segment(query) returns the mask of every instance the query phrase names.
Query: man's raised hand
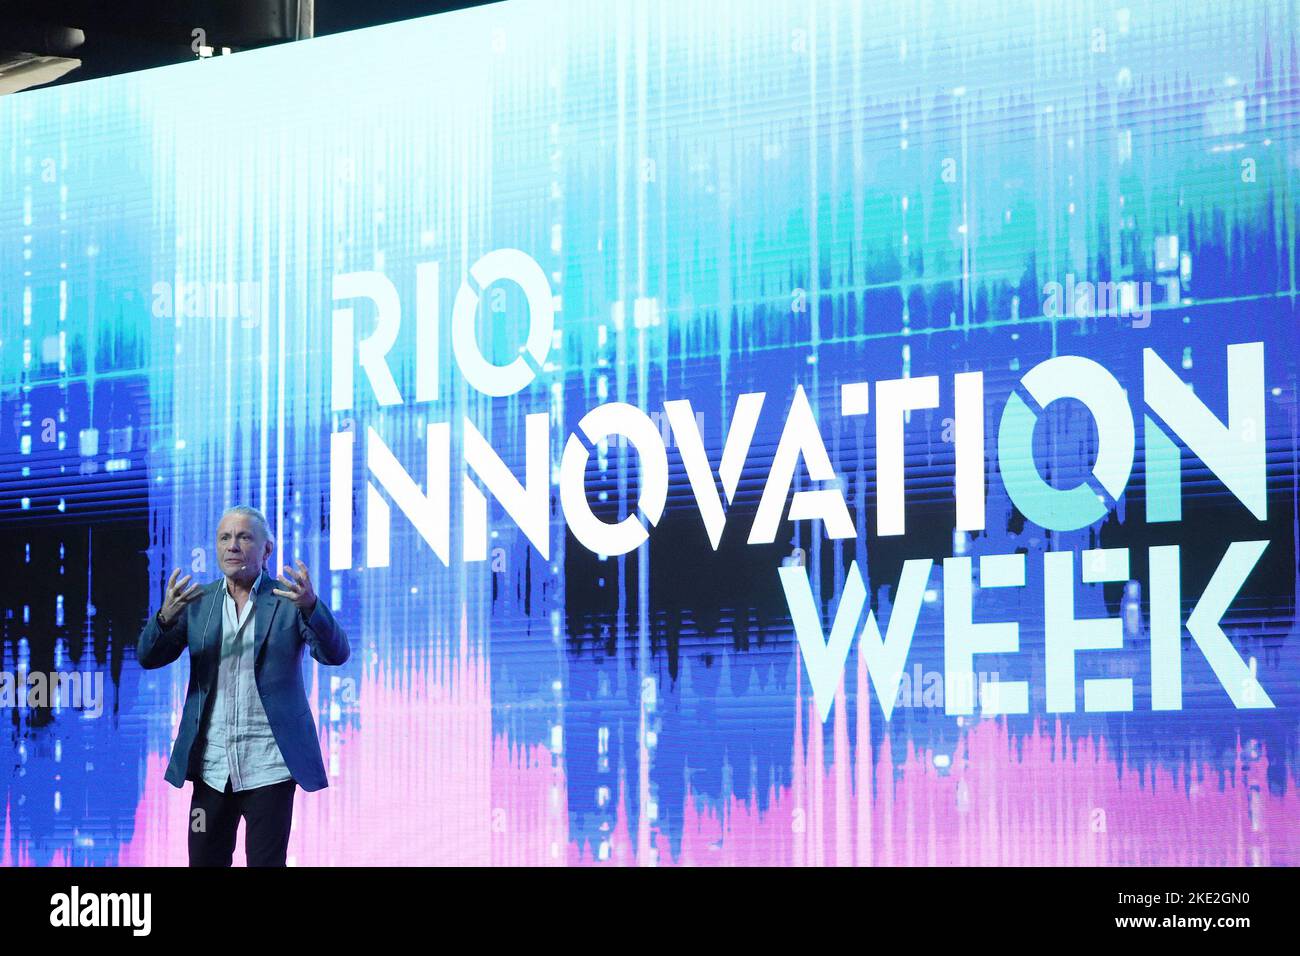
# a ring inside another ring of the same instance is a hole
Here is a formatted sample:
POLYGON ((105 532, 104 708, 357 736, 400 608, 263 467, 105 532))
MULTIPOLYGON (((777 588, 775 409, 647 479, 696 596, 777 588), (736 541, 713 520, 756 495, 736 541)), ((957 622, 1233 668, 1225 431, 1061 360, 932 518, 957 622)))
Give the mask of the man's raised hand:
POLYGON ((273 594, 290 599, 308 618, 316 606, 317 596, 311 581, 308 568, 302 561, 296 561, 297 571, 286 566, 283 573, 291 578, 293 582, 286 580, 283 575, 277 579, 284 589, 273 589, 273 594))
POLYGON ((187 574, 178 581, 179 568, 175 568, 168 581, 165 591, 164 600, 160 613, 161 621, 165 627, 170 627, 183 611, 186 606, 199 598, 202 592, 202 587, 196 583, 187 589, 185 585, 192 580, 192 575, 187 574))

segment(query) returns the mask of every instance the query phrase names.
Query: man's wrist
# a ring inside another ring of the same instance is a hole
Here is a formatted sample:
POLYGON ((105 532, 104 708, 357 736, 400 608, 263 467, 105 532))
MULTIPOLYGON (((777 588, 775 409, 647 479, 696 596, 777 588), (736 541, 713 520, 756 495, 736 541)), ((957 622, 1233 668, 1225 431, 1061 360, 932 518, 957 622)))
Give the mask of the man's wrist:
POLYGON ((169 629, 174 622, 167 621, 164 617, 160 608, 155 617, 156 622, 161 629, 169 629))

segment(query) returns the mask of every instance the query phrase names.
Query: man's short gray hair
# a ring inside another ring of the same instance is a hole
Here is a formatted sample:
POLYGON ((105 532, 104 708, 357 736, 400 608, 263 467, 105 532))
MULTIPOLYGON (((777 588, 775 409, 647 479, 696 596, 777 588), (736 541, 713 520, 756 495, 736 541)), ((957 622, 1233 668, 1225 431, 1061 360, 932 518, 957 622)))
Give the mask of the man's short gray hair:
POLYGON ((227 516, 233 514, 242 515, 251 519, 265 539, 272 540, 267 520, 261 511, 253 507, 245 505, 236 505, 226 509, 221 516, 222 521, 227 516))

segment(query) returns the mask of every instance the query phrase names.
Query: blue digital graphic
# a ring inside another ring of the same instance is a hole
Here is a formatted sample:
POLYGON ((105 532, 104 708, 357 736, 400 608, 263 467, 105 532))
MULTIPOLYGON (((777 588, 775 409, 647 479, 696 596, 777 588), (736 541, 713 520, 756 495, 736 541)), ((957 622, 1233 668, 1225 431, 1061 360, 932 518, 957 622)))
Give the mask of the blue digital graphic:
POLYGON ((1294 864, 1298 862, 1297 680, 1300 75, 1295 16, 1286 4, 955 3, 936 5, 513 0, 467 11, 0 99, 0 548, 0 696, 15 757, 2 772, 6 865, 183 863, 187 796, 161 780, 186 686, 187 664, 145 673, 134 643, 173 566, 212 581, 216 520, 239 502, 266 512, 280 564, 301 558, 353 642, 346 666, 305 671, 330 787, 298 798, 289 854, 296 864, 1294 864))

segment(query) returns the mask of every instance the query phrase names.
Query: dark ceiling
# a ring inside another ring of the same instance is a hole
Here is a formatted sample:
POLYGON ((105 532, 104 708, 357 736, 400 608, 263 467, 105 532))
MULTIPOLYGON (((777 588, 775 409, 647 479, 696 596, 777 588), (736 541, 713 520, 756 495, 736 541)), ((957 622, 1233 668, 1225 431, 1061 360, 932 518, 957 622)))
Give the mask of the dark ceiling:
POLYGON ((209 46, 235 51, 291 41, 300 36, 299 17, 306 25, 307 35, 324 35, 480 5, 482 0, 191 0, 189 0, 0 0, 0 63, 6 54, 35 53, 80 59, 82 65, 47 85, 59 85, 195 59, 196 30, 202 30, 209 46), (75 44, 75 30, 84 34, 84 42, 75 44))

